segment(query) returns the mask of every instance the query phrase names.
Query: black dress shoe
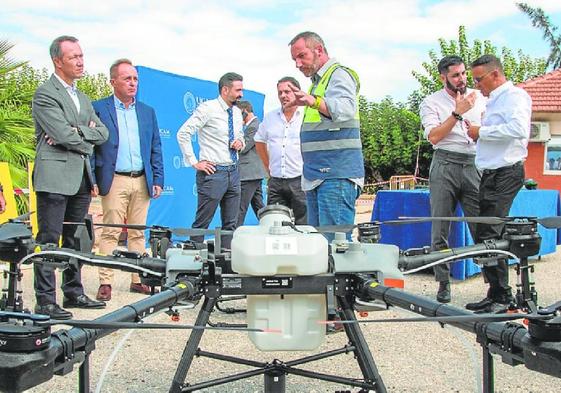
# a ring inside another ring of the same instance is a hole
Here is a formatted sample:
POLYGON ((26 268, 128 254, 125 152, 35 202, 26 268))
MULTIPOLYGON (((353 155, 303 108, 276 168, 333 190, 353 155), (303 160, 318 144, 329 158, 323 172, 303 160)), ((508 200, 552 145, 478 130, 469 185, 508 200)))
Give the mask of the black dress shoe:
POLYGON ((84 294, 83 294, 73 299, 70 299, 65 297, 63 301, 63 307, 70 308, 75 308, 96 309, 101 309, 106 307, 106 303, 102 301, 97 301, 90 298, 84 294))
POLYGON ((488 297, 485 298, 478 302, 470 303, 466 304, 465 308, 469 310, 475 311, 482 310, 486 309, 489 306, 494 303, 494 300, 488 297))
POLYGON ((493 302, 485 307, 484 309, 481 309, 473 312, 476 314, 481 314, 485 313, 498 314, 506 313, 509 309, 510 303, 493 302))
POLYGON ((450 282, 448 281, 440 281, 438 292, 436 298, 438 302, 443 303, 449 303, 451 300, 451 295, 450 282))
POLYGON ((42 305, 36 304, 34 311, 37 314, 41 314, 50 316, 50 318, 60 320, 66 320, 72 318, 72 313, 61 308, 58 304, 54 303, 52 304, 42 305))

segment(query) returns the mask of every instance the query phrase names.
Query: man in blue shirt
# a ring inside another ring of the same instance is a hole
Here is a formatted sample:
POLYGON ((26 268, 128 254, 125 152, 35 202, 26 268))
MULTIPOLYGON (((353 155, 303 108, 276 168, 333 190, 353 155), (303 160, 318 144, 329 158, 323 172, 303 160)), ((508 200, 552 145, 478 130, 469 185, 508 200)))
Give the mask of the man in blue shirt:
MULTIPOLYGON (((110 82, 114 90, 114 95, 93 103, 96 112, 110 131, 108 142, 96 147, 91 162, 94 173, 94 196, 101 195, 104 223, 113 224, 138 224, 145 225, 150 199, 157 198, 161 195, 164 179, 163 159, 158 125, 154 109, 135 99, 138 85, 138 74, 129 59, 119 59, 110 68, 110 82)), ((121 229, 104 227, 101 236, 99 250, 102 254, 111 254, 117 246, 121 229)), ((107 301, 111 299, 113 270, 105 268, 99 268, 100 284, 96 299, 107 301)), ((144 231, 128 229, 127 244, 128 250, 144 254, 146 250, 144 231)), ((140 282, 139 274, 132 274, 130 288, 131 292, 150 294, 149 288, 140 282)))

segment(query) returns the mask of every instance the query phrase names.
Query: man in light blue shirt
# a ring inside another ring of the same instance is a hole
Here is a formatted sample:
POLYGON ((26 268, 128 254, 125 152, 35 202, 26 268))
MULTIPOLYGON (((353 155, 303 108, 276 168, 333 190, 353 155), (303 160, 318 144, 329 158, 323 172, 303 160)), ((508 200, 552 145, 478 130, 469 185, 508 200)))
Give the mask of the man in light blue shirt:
MULTIPOLYGON (((96 148, 91 161, 94 172, 94 195, 101 195, 103 214, 103 222, 109 224, 123 224, 126 218, 127 224, 136 224, 145 225, 150 199, 159 197, 163 187, 164 177, 163 160, 158 126, 154 109, 136 99, 139 75, 129 59, 119 59, 110 68, 110 81, 114 90, 114 95, 93 103, 94 108, 109 130, 109 140, 96 148)), ((111 254, 117 246, 121 229, 105 227, 101 236, 99 248, 102 254, 111 254)), ((113 270, 106 268, 99 268, 100 284, 96 299, 107 301, 111 299, 112 293, 113 270)), ((144 231, 128 229, 127 234, 127 250, 144 254, 146 250, 144 231)), ((142 283, 138 274, 131 274, 130 292, 149 294, 151 289, 142 283)))

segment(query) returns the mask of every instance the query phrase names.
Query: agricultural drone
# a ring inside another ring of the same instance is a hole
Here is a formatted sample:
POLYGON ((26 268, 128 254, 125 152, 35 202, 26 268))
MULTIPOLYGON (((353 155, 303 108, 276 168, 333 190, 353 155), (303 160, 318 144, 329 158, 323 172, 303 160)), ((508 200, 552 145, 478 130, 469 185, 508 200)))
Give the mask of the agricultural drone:
POLYGON ((0 392, 20 392, 47 381, 55 375, 66 375, 79 365, 78 391, 89 392, 89 359, 97 340, 119 329, 191 329, 168 392, 190 392, 260 375, 264 377, 263 391, 270 393, 285 392, 288 374, 343 384, 363 392, 385 392, 386 388, 354 313, 365 307, 371 310, 398 307, 420 314, 418 318, 359 320, 365 322, 435 321, 452 325, 475 334, 483 352, 483 388, 487 393, 494 390, 493 353, 512 366, 523 364, 530 370, 561 378, 561 302, 539 308, 528 257, 538 253, 541 239, 536 227, 560 228, 561 218, 441 218, 450 221, 459 220, 506 225, 503 239, 465 247, 432 252, 428 248, 403 251, 392 245, 380 244, 380 226, 435 219, 409 219, 380 223, 358 224, 358 242, 348 241, 345 235, 355 226, 315 227, 294 225, 290 209, 275 205, 262 208, 259 225, 241 227, 233 231, 232 250, 222 250, 219 239, 228 231, 135 226, 131 227, 150 230, 151 256, 117 251, 108 257, 91 254, 94 223, 88 221, 77 230, 81 251, 36 244, 26 223, 14 220, 0 226, 0 259, 9 262, 0 308, 0 392), (61 269, 82 264, 114 268, 139 273, 146 284, 163 288, 159 293, 90 321, 82 320, 59 321, 25 311, 20 286, 21 264, 40 263, 61 269), (506 255, 518 258, 518 281, 515 307, 519 313, 477 314, 406 292, 403 288, 404 272, 471 256, 484 256, 487 262, 506 255), (342 325, 349 342, 344 347, 310 355, 295 360, 263 362, 204 351, 199 347, 204 331, 210 329, 247 331, 251 341, 260 351, 313 351, 323 344, 327 325, 342 325), (250 370, 201 382, 191 382, 187 374, 196 355, 248 366, 250 370), (228 296, 247 296, 247 325, 209 324, 210 315, 218 302, 228 296), (303 369, 298 366, 347 353, 353 354, 362 374, 361 379, 325 374, 303 369), (142 323, 149 314, 187 302, 202 304, 193 325, 142 323), (203 244, 186 241, 172 243, 172 235, 187 236, 213 233, 216 240, 203 244), (321 232, 335 232, 335 239, 329 244, 321 232), (59 323, 72 327, 51 332, 51 328, 59 323), (528 321, 527 326, 512 321, 523 318, 528 321))

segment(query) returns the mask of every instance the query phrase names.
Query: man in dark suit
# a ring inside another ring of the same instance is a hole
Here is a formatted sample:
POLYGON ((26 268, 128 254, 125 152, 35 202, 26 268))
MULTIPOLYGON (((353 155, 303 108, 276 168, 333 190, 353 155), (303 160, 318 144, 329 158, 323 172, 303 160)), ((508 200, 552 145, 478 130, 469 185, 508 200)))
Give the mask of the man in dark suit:
MULTIPOLYGON (((37 213, 39 230, 36 239, 38 243, 49 243, 58 244, 62 234, 62 247, 75 248, 74 234, 77 227, 70 225, 63 226, 64 221, 82 221, 87 213, 91 198, 92 184, 89 157, 92 153, 94 145, 103 143, 108 138, 108 131, 96 115, 89 99, 75 87, 75 83, 83 74, 83 54, 76 38, 69 36, 62 36, 55 39, 50 47, 50 54, 54 64, 54 75, 37 89, 32 102, 32 113, 35 125, 37 143, 35 164, 33 174, 33 184, 37 194, 37 213)), ((61 308, 56 302, 55 283, 55 274, 53 269, 36 263, 34 267, 36 300, 35 312, 48 315, 57 319, 68 319, 72 317, 71 313, 61 308)), ((105 303, 92 300, 84 294, 79 268, 69 267, 63 271, 62 290, 64 294, 63 307, 94 308, 104 308, 105 303)))
POLYGON ((254 115, 252 104, 248 101, 240 101, 237 105, 242 112, 242 118, 244 122, 244 135, 245 147, 239 152, 239 170, 241 186, 240 210, 238 214, 238 218, 237 227, 242 226, 244 222, 247 211, 250 204, 256 216, 258 211, 264 206, 262 192, 262 181, 266 174, 263 164, 256 151, 254 138, 259 126, 259 119, 254 115))
MULTIPOLYGON (((145 224, 151 197, 156 199, 161 195, 164 179, 163 160, 158 126, 154 108, 136 100, 139 74, 129 59, 118 59, 110 68, 110 81, 115 94, 93 103, 96 113, 109 129, 109 139, 103 144, 96 146, 91 162, 94 169, 94 193, 101 195, 104 223, 113 224, 123 224, 126 218, 127 224, 145 224)), ((117 246, 121 229, 105 227, 102 233, 99 246, 100 254, 111 254, 117 246)), ((99 268, 100 285, 96 299, 106 301, 111 300, 113 269, 99 268)), ((146 252, 144 231, 128 228, 127 249, 142 254, 146 252)), ((149 287, 141 283, 139 274, 132 274, 130 288, 131 292, 150 294, 149 287)))

